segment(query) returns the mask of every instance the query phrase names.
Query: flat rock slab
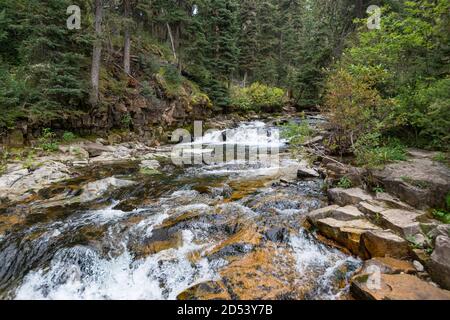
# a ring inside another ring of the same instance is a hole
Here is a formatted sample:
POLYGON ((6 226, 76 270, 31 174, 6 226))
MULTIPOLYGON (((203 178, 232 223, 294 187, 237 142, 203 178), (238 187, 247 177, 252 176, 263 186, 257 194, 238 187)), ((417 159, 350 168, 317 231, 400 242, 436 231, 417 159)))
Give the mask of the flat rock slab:
POLYGON ((360 254, 360 238, 363 233, 370 230, 379 230, 381 229, 368 221, 364 219, 353 220, 349 221, 342 221, 331 218, 325 218, 317 221, 317 227, 321 233, 328 238, 333 240, 349 249, 352 253, 356 254, 360 254))
POLYGON ((365 215, 354 206, 350 206, 340 207, 337 205, 333 205, 313 211, 308 214, 308 220, 315 226, 318 220, 327 218, 331 218, 342 221, 348 221, 358 219, 363 219, 365 215))
POLYGON ((416 157, 405 161, 395 163, 387 165, 383 170, 374 170, 372 173, 375 179, 379 181, 387 192, 393 194, 401 200, 417 208, 423 209, 445 207, 445 197, 450 191, 450 169, 445 165, 426 157, 416 157))
POLYGON ((353 278, 350 289, 352 294, 357 298, 367 300, 450 300, 450 291, 440 289, 427 282, 422 280, 415 276, 407 274, 377 274, 361 274, 353 278), (378 282, 375 278, 379 276, 378 282))
POLYGON ((331 201, 341 206, 353 205, 357 205, 359 203, 363 201, 367 201, 373 199, 373 197, 362 189, 360 188, 342 189, 344 188, 335 188, 328 190, 328 195, 331 201))
POLYGON ((300 178, 319 178, 320 176, 320 174, 315 170, 311 168, 304 167, 300 167, 297 171, 297 177, 300 178))
POLYGON ((382 212, 377 216, 376 223, 382 226, 382 227, 390 229, 400 234, 405 237, 413 236, 421 232, 420 224, 417 219, 421 218, 424 214, 419 212, 402 210, 398 209, 391 209, 382 212))
POLYGON ((364 218, 364 214, 354 206, 348 205, 350 206, 341 207, 334 210, 333 211, 331 217, 338 220, 344 221, 348 221, 358 219, 362 219, 364 218))
POLYGON ((403 273, 408 274, 416 274, 417 272, 416 268, 414 267, 413 263, 408 261, 395 259, 390 257, 378 257, 365 261, 361 273, 363 274, 372 273, 371 269, 375 271, 374 266, 379 268, 380 272, 384 274, 399 274, 403 273))
POLYGON ((404 239, 400 237, 392 232, 388 230, 371 230, 362 234, 360 242, 360 248, 361 254, 364 259, 375 257, 391 257, 401 259, 412 257, 412 253, 409 242, 404 239))
POLYGON ((318 220, 330 217, 333 211, 336 209, 341 208, 337 205, 332 205, 330 206, 329 206, 312 211, 307 214, 308 218, 308 219, 311 223, 315 225, 317 221, 318 220))

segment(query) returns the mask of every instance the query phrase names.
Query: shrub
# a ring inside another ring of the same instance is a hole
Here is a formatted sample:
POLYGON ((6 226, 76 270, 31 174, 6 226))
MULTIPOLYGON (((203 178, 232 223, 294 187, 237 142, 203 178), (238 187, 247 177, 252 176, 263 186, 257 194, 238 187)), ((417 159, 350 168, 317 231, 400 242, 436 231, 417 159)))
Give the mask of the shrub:
POLYGON ((290 122, 282 127, 281 134, 282 138, 286 139, 293 145, 300 145, 304 143, 312 134, 312 129, 306 121, 301 121, 300 123, 290 122))
POLYGON ((390 162, 397 161, 406 161, 406 149, 404 145, 402 145, 398 139, 388 139, 382 142, 382 136, 378 133, 369 133, 359 138, 359 139, 355 144, 353 150, 356 157, 356 164, 367 167, 378 167, 390 162))
POLYGON ((446 224, 450 224, 450 212, 448 212, 444 210, 433 210, 433 212, 432 213, 435 218, 441 221, 446 224))
POLYGON ((375 134, 377 135, 391 126, 391 121, 390 112, 393 107, 393 100, 382 98, 379 92, 374 86, 377 79, 383 78, 384 74, 383 70, 375 68, 369 70, 355 68, 355 74, 343 69, 339 69, 330 75, 327 82, 327 92, 325 98, 325 102, 322 110, 327 114, 332 135, 327 141, 328 147, 334 152, 344 153, 353 151, 356 142, 361 138, 370 134, 375 134))
POLYGON ((348 189, 352 188, 353 185, 350 179, 349 178, 344 176, 339 181, 337 185, 340 188, 348 189))
POLYGON ((69 131, 65 131, 62 137, 62 140, 67 143, 69 143, 75 140, 76 139, 76 135, 73 133, 69 131))
POLYGON ((55 133, 49 128, 43 128, 41 136, 38 140, 39 144, 39 147, 46 151, 52 152, 57 151, 59 147, 59 143, 57 142, 55 133))
POLYGON ((257 82, 248 87, 244 88, 234 87, 232 91, 231 103, 236 109, 245 111, 252 110, 258 112, 262 110, 273 111, 280 111, 285 102, 285 90, 275 87, 271 87, 257 82))
POLYGON ((132 118, 130 114, 128 113, 124 115, 121 120, 122 127, 125 129, 130 129, 130 127, 132 123, 132 118))

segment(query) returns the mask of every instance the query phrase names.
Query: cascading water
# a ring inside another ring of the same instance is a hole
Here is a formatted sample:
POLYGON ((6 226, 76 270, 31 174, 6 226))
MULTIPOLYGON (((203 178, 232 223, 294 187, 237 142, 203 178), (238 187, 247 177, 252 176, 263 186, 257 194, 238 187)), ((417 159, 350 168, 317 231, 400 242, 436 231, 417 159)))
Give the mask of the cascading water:
MULTIPOLYGON (((188 150, 200 144, 203 149, 218 145, 259 147, 279 152, 266 157, 246 158, 189 166, 171 173, 168 178, 157 178, 140 182, 145 194, 151 196, 151 201, 142 201, 142 205, 131 211, 124 212, 116 206, 136 194, 136 189, 107 200, 110 205, 88 208, 55 208, 54 219, 32 219, 21 229, 0 238, 0 297, 12 299, 175 299, 188 289, 202 283, 213 283, 227 287, 224 294, 231 294, 228 298, 240 299, 251 298, 336 299, 345 295, 348 278, 361 262, 321 243, 301 227, 301 217, 307 212, 324 204, 320 179, 296 182, 284 187, 274 182, 279 175, 294 172, 297 162, 281 151, 286 147, 276 128, 267 126, 262 122, 244 123, 237 128, 209 133, 182 147, 188 150), (255 289, 261 286, 268 288, 267 292, 255 289)), ((128 178, 138 181, 140 176, 132 173, 128 178)), ((196 290, 197 297, 203 298, 201 290, 196 290)))

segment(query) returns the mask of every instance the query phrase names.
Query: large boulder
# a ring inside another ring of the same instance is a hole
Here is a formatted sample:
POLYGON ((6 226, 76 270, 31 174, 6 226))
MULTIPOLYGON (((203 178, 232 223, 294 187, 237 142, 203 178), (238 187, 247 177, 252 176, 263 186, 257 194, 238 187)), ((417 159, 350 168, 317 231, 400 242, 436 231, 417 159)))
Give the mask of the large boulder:
POLYGON ((440 289, 425 281, 415 276, 407 274, 394 274, 372 273, 370 274, 361 274, 356 276, 352 279, 350 288, 351 292, 355 298, 366 300, 450 300, 450 291, 440 289))
POLYGON ((373 197, 362 189, 360 188, 342 189, 344 188, 334 188, 329 190, 328 191, 328 196, 332 202, 341 206, 352 205, 356 205, 363 201, 367 201, 373 199, 373 197))
POLYGON ((319 230, 321 234, 328 238, 333 240, 350 250, 353 254, 360 255, 360 239, 362 234, 367 231, 372 230, 379 230, 381 229, 368 221, 364 219, 360 219, 348 221, 342 221, 331 218, 325 218, 317 221, 316 225, 319 230))
POLYGON ((419 157, 416 153, 411 153, 412 158, 407 161, 399 162, 387 165, 383 170, 375 170, 371 173, 377 182, 383 185, 386 191, 393 194, 403 201, 415 207, 420 209, 445 207, 445 197, 450 191, 450 169, 444 164, 434 161, 432 157, 425 152, 421 152, 419 157))
POLYGON ((376 257, 391 257, 401 259, 410 258, 412 255, 411 249, 409 243, 404 239, 400 237, 388 230, 372 230, 366 232, 361 235, 360 244, 360 250, 362 257, 366 259, 376 257))
POLYGON ((450 237, 441 235, 436 238, 434 251, 431 256, 431 259, 429 263, 429 270, 433 280, 440 284, 443 287, 450 290, 450 237))

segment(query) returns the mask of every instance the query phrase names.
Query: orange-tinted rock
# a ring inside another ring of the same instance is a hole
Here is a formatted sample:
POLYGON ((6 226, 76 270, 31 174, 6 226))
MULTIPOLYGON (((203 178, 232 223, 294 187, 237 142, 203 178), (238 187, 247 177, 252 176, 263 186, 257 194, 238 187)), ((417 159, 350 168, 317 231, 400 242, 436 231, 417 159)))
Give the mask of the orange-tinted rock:
POLYGON ((317 227, 321 233, 325 236, 334 240, 349 249, 353 253, 358 255, 360 252, 360 239, 362 234, 367 231, 374 230, 381 230, 376 226, 365 219, 361 219, 349 221, 341 221, 331 218, 324 219, 317 220, 317 227))
POLYGON ((231 300, 231 297, 227 290, 222 281, 210 281, 201 283, 190 288, 184 291, 177 296, 177 300, 231 300))
POLYGON ((360 250, 362 257, 366 259, 374 257, 381 257, 390 256, 390 257, 402 259, 410 257, 412 254, 410 246, 408 242, 404 239, 396 235, 388 230, 372 230, 366 232, 362 234, 360 244, 360 250))
POLYGON ((390 257, 378 257, 365 261, 365 262, 361 272, 363 274, 367 273, 371 266, 376 266, 380 268, 380 272, 386 274, 401 274, 399 273, 413 274, 417 273, 417 272, 412 262, 408 261, 395 259, 390 257))
POLYGON ((450 291, 440 289, 427 282, 420 279, 418 277, 406 274, 380 274, 379 282, 371 277, 376 277, 375 273, 371 275, 363 274, 354 277, 352 280, 350 289, 352 294, 358 299, 371 300, 450 300, 450 291))

